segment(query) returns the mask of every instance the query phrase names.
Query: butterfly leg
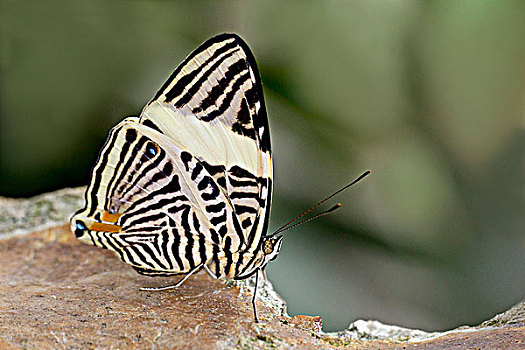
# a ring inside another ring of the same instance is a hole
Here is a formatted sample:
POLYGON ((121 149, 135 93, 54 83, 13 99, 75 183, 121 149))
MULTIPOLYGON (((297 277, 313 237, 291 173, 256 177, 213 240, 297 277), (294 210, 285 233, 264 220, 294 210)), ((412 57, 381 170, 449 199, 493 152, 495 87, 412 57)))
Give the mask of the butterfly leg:
POLYGON ((211 278, 216 279, 218 279, 218 277, 211 271, 207 265, 208 264, 204 264, 204 266, 203 266, 205 270, 211 278))
POLYGON ((184 282, 195 272, 199 270, 204 264, 205 263, 201 263, 189 272, 178 282, 174 285, 172 285, 161 287, 143 287, 139 289, 142 291, 158 291, 171 289, 179 287, 184 282))
POLYGON ((255 286, 253 295, 252 299, 252 303, 254 314, 254 318, 256 323, 259 323, 259 320, 257 315, 256 302, 256 296, 257 292, 258 282, 259 269, 257 269, 256 272, 255 277, 256 281, 255 282, 255 286))

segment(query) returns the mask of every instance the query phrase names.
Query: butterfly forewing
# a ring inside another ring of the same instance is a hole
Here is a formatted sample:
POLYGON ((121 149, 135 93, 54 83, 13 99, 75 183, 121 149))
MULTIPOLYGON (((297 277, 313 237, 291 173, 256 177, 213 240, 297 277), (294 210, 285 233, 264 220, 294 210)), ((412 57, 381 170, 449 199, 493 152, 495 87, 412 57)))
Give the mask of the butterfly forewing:
POLYGON ((237 35, 224 34, 211 39, 194 51, 177 69, 138 118, 128 118, 112 129, 93 169, 90 183, 86 192, 86 206, 72 218, 72 227, 79 238, 89 243, 113 250, 125 262, 131 265, 140 273, 152 275, 186 274, 204 263, 215 276, 237 277, 254 267, 260 254, 260 244, 267 227, 272 189, 272 171, 267 117, 258 72, 252 55, 244 42, 237 35))
POLYGON ((244 42, 235 35, 224 34, 213 38, 196 49, 177 69, 144 110, 141 116, 141 123, 155 128, 170 137, 173 142, 177 142, 201 161, 202 166, 207 168, 228 198, 240 224, 243 235, 234 239, 234 243, 241 242, 239 249, 246 248, 248 239, 258 244, 267 224, 271 198, 272 172, 268 124, 260 80, 254 58, 244 42))

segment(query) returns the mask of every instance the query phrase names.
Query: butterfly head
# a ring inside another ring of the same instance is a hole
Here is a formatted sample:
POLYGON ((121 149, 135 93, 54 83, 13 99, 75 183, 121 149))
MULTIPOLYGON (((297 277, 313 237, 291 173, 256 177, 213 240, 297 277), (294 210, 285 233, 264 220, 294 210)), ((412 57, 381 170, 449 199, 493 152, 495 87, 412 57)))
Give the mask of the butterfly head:
POLYGON ((271 261, 276 258, 280 250, 282 244, 282 240, 283 236, 268 236, 264 238, 262 248, 264 255, 264 259, 262 265, 264 267, 271 261))

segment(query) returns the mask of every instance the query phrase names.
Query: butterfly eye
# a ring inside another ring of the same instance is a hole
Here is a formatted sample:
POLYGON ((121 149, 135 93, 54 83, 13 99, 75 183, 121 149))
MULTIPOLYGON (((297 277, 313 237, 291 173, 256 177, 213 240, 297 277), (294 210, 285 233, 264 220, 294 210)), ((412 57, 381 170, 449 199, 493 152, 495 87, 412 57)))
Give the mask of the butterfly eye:
POLYGON ((82 221, 77 221, 75 227, 75 235, 77 238, 82 236, 83 235, 85 230, 87 229, 85 225, 82 221))
POLYGON ((274 246, 272 241, 268 240, 264 242, 264 244, 263 249, 265 254, 271 254, 273 252, 273 248, 274 246))

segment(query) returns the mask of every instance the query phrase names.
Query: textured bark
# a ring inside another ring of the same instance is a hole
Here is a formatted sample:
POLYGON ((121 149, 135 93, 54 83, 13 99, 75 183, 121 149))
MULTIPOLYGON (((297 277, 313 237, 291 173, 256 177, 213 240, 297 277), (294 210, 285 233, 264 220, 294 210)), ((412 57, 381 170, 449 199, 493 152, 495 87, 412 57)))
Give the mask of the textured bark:
POLYGON ((157 292, 143 292, 138 289, 143 286, 160 286, 175 282, 173 278, 155 278, 140 276, 116 258, 111 252, 78 243, 66 224, 68 216, 82 204, 81 189, 60 191, 26 200, 0 199, 0 348, 68 348, 142 348, 165 349, 169 348, 224 349, 235 348, 248 349, 293 347, 303 349, 331 348, 364 349, 412 349, 492 348, 521 349, 525 347, 524 303, 520 304, 508 314, 500 315, 484 324, 485 328, 470 328, 444 333, 429 333, 384 325, 374 321, 359 321, 352 324, 346 331, 328 334, 321 331, 321 317, 299 316, 291 318, 286 315, 284 302, 275 294, 269 282, 263 284, 259 290, 258 305, 261 323, 254 323, 251 302, 253 279, 245 282, 216 281, 201 273, 193 276, 176 290, 157 292))

